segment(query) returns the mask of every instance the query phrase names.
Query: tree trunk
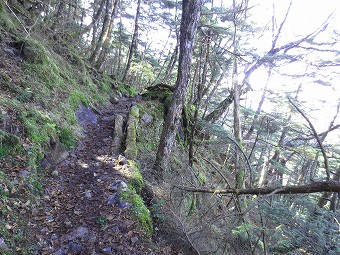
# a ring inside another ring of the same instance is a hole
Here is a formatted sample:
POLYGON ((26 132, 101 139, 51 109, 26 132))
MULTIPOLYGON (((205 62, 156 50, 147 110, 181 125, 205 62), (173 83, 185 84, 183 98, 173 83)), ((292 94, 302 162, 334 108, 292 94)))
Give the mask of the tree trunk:
POLYGON ((129 50, 128 55, 126 66, 122 80, 122 82, 124 82, 126 78, 128 73, 131 66, 132 61, 132 57, 135 53, 137 49, 138 32, 139 26, 139 22, 138 24, 140 14, 140 10, 141 0, 138 0, 137 4, 137 8, 136 13, 134 30, 133 34, 132 39, 129 50))
POLYGON ((191 62, 195 37, 200 16, 201 0, 183 0, 182 7, 182 17, 180 31, 180 45, 179 64, 175 91, 173 97, 172 102, 164 123, 161 137, 157 152, 154 170, 155 178, 159 179, 163 176, 163 171, 169 167, 169 162, 170 156, 175 140, 176 131, 178 127, 181 117, 181 115, 186 96, 189 83, 190 75, 191 62))
MULTIPOLYGON (((108 34, 103 43, 102 48, 100 52, 99 56, 96 62, 95 67, 99 69, 105 60, 106 57, 108 52, 108 48, 110 43, 110 38, 109 34, 108 34)), ((109 27, 108 29, 109 33, 111 33, 113 28, 114 20, 117 7, 118 0, 115 0, 112 11, 110 19, 109 27)))
POLYGON ((103 23, 102 30, 97 43, 96 44, 95 48, 90 57, 89 60, 92 64, 94 64, 96 60, 100 50, 109 33, 111 16, 115 4, 112 2, 116 0, 107 0, 106 3, 106 8, 105 15, 103 23))

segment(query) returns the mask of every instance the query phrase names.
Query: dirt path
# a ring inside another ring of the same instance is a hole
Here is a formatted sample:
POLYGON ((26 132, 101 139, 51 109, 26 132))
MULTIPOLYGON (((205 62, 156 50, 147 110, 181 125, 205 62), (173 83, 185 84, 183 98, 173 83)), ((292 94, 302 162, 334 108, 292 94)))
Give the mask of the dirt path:
POLYGON ((55 255, 78 254, 88 255, 113 254, 173 254, 165 248, 151 249, 149 243, 143 239, 131 214, 125 203, 112 205, 108 200, 109 196, 113 194, 112 185, 118 180, 126 181, 120 170, 125 168, 124 161, 119 163, 117 158, 110 155, 113 126, 113 118, 115 114, 121 114, 126 118, 128 107, 131 103, 131 99, 123 97, 118 104, 113 104, 104 111, 98 118, 97 124, 88 125, 86 137, 81 145, 69 153, 69 157, 51 171, 51 175, 44 180, 43 184, 45 191, 41 207, 35 213, 31 221, 34 229, 34 237, 37 241, 35 254, 51 254, 55 255))

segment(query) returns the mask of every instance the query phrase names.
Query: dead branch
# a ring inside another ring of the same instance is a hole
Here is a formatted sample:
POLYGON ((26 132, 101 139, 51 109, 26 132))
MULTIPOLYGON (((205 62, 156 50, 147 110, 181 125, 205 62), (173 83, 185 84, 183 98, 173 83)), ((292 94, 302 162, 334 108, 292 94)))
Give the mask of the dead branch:
POLYGON ((330 181, 323 182, 314 182, 309 184, 298 186, 293 186, 271 187, 266 187, 247 189, 234 189, 236 188, 220 189, 198 188, 179 186, 175 186, 176 188, 190 192, 204 193, 225 194, 248 195, 265 195, 273 193, 276 194, 304 194, 308 193, 329 192, 340 192, 340 182, 330 181))
POLYGON ((303 117, 308 123, 317 141, 323 156, 324 160, 324 164, 327 176, 327 181, 331 180, 330 179, 330 172, 328 164, 328 160, 325 149, 324 148, 321 140, 318 134, 313 125, 309 119, 303 111, 289 98, 288 99, 289 101, 294 107, 303 117))

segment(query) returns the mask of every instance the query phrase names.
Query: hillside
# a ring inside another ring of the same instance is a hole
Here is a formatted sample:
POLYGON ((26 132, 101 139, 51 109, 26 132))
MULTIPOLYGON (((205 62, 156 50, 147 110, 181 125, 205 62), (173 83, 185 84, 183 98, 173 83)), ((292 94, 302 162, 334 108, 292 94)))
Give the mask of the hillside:
POLYGON ((340 190, 339 122, 340 108, 337 85, 340 48, 332 14, 323 22, 301 36, 288 29, 291 15, 296 15, 295 0, 285 7, 285 11, 273 5, 272 14, 256 11, 268 7, 265 3, 253 6, 244 0, 218 4, 214 1, 121 1, 115 0, 71 1, 0 0, 0 254, 102 255, 107 254, 226 254, 230 255, 339 254, 340 190), (269 16, 269 21, 263 26, 263 18, 269 16))

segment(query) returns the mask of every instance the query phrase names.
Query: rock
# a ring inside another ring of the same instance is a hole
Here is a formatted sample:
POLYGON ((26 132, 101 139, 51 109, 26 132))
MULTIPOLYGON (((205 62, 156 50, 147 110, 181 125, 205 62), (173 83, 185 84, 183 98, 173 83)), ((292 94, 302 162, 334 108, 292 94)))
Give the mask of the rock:
POLYGON ((73 254, 77 254, 80 253, 83 249, 83 248, 80 244, 76 243, 70 243, 68 247, 68 255, 69 253, 73 254))
POLYGON ((88 199, 91 199, 92 197, 92 192, 90 190, 86 190, 84 194, 84 197, 88 199))
POLYGON ((108 122, 112 122, 115 118, 115 116, 113 115, 109 115, 111 116, 103 116, 102 119, 103 121, 108 122))
POLYGON ((123 209, 126 208, 131 208, 132 206, 132 204, 128 202, 122 201, 117 204, 118 207, 123 209))
POLYGON ((106 253, 111 253, 112 252, 112 248, 110 247, 105 247, 107 248, 103 248, 102 251, 106 253))
POLYGON ((115 116, 114 123, 114 129, 113 133, 114 133, 111 146, 111 151, 113 155, 117 155, 121 151, 121 147, 123 142, 124 136, 123 132, 124 120, 123 116, 118 114, 118 115, 115 116))
POLYGON ((146 125, 152 122, 153 121, 153 117, 150 115, 146 113, 144 113, 141 118, 142 121, 144 125, 146 125))
POLYGON ((59 174, 60 173, 56 170, 55 170, 50 174, 54 177, 57 177, 59 174))
POLYGON ((112 97, 108 100, 113 104, 118 104, 119 102, 119 98, 115 97, 112 97))
POLYGON ((123 156, 121 155, 119 155, 118 158, 118 164, 121 165, 127 165, 128 163, 127 159, 123 156))
POLYGON ((107 200, 107 205, 112 205, 116 204, 120 202, 120 196, 121 192, 117 192, 115 193, 111 195, 110 194, 107 200))
POLYGON ((71 241, 77 238, 81 238, 88 234, 89 231, 88 230, 86 227, 80 226, 82 227, 79 227, 70 234, 69 235, 67 238, 70 242, 71 241))
POLYGON ((83 240, 83 241, 91 243, 95 242, 97 237, 96 233, 90 233, 81 239, 83 240))
POLYGON ((16 179, 13 180, 9 183, 12 185, 18 185, 19 183, 20 182, 16 179))
POLYGON ((111 138, 109 137, 107 137, 102 140, 104 144, 107 144, 111 142, 111 138))
POLYGON ((29 177, 30 173, 31 172, 27 170, 23 170, 19 172, 19 176, 23 178, 29 177))
POLYGON ((112 185, 110 189, 114 191, 126 191, 128 188, 127 184, 123 181, 122 180, 119 180, 115 181, 112 185))
POLYGON ((54 255, 67 255, 67 252, 63 249, 62 248, 57 251, 52 254, 54 255))
POLYGON ((82 104, 80 104, 80 105, 77 112, 75 114, 79 123, 85 126, 89 124, 96 124, 97 122, 97 117, 95 113, 93 112, 91 108, 88 108, 82 104))
POLYGON ((117 233, 121 233, 121 231, 119 227, 120 226, 116 226, 112 227, 112 230, 117 233))
POLYGON ((136 237, 132 237, 131 239, 131 243, 134 244, 138 241, 139 241, 138 237, 134 236, 136 237))
POLYGON ((4 238, 0 237, 0 249, 2 250, 7 249, 7 246, 5 242, 4 238))
POLYGON ((65 148, 61 143, 57 143, 53 146, 48 148, 45 152, 45 159, 42 160, 41 164, 45 166, 44 168, 46 169, 50 169, 54 166, 65 160, 69 155, 68 151, 65 148))

